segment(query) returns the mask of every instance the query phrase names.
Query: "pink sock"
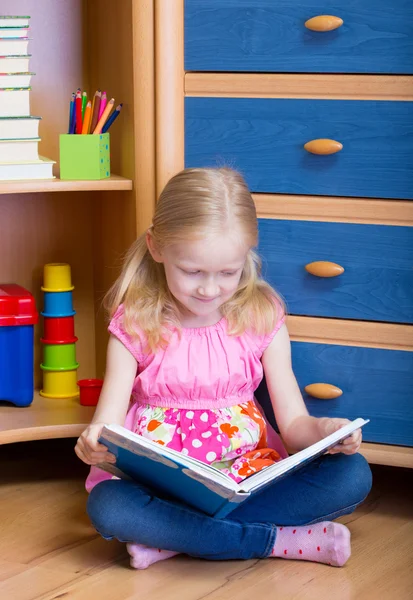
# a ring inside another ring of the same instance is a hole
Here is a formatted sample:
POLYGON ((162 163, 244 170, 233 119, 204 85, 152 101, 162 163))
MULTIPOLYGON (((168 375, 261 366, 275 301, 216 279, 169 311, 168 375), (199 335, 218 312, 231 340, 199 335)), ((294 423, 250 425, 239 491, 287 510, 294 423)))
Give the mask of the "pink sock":
POLYGON ((277 534, 275 544, 270 556, 288 559, 304 560, 323 563, 335 566, 343 566, 351 555, 350 540, 350 532, 344 525, 332 522, 322 522, 315 524, 306 526, 294 527, 277 527, 277 534))
POLYGON ((136 569, 145 569, 152 564, 172 557, 179 553, 160 549, 151 548, 135 543, 127 543, 127 550, 130 556, 130 565, 136 569))

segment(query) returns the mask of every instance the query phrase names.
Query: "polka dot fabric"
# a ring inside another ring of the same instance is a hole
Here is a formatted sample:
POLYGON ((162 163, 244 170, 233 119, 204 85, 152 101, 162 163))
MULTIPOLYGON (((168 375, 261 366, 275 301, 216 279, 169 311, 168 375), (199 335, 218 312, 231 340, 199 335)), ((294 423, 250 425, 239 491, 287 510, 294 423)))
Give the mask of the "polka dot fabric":
POLYGON ((100 178, 106 178, 110 176, 110 150, 109 133, 107 134, 99 134, 99 162, 100 178))
POLYGON ((238 483, 246 477, 281 459, 278 452, 267 447, 266 423, 253 401, 227 408, 211 410, 188 410, 154 407, 148 404, 137 408, 133 430, 146 438, 211 465, 227 474, 238 483))

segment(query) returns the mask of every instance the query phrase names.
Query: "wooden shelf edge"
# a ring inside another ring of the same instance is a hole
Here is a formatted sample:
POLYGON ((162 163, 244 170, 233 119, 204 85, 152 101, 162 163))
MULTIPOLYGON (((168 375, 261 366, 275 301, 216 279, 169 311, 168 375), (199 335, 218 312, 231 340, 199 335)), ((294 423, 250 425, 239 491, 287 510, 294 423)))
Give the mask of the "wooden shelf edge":
POLYGON ((108 178, 100 180, 62 180, 58 178, 47 180, 31 180, 9 181, 0 181, 0 194, 40 193, 42 192, 89 191, 110 191, 115 190, 124 191, 133 189, 133 180, 116 175, 112 175, 108 178))
POLYGON ((12 405, 0 406, 0 445, 28 441, 47 439, 78 437, 91 421, 95 407, 80 406, 79 398, 47 399, 40 396, 36 391, 32 404, 26 407, 17 407, 12 405))
POLYGON ((409 468, 413 468, 413 447, 393 446, 371 443, 362 443, 360 452, 367 460, 371 464, 376 464, 409 468))
POLYGON ((87 427, 88 423, 84 423, 82 424, 75 424, 38 427, 18 429, 0 432, 0 445, 4 445, 19 442, 34 441, 39 440, 69 438, 77 438, 84 430, 87 427))

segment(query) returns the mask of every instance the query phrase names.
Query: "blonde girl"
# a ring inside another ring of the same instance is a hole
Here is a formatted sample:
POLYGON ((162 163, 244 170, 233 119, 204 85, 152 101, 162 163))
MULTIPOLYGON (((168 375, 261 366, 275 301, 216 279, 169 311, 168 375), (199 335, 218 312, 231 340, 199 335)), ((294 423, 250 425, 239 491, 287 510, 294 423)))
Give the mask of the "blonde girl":
POLYGON ((76 446, 77 456, 92 467, 86 486, 89 492, 88 513, 95 528, 106 539, 116 538, 127 543, 132 566, 139 569, 179 553, 212 560, 274 557, 315 561, 342 567, 350 555, 350 533, 346 527, 331 520, 353 511, 370 491, 371 475, 367 463, 357 452, 361 442, 360 431, 315 462, 269 487, 222 519, 215 519, 159 494, 138 482, 115 479, 95 466, 102 462, 116 460, 98 440, 103 424, 117 423, 152 440, 203 461, 225 472, 237 482, 288 455, 281 440, 291 449, 302 449, 347 424, 347 419, 315 418, 308 414, 292 370, 290 346, 283 304, 275 291, 260 277, 260 262, 255 250, 257 243, 257 221, 254 203, 242 175, 228 168, 212 169, 194 168, 181 171, 168 182, 159 199, 151 227, 130 248, 121 274, 106 298, 110 318, 106 373, 101 398, 92 422, 81 435, 76 446), (253 395, 264 373, 281 438, 270 427, 253 395))

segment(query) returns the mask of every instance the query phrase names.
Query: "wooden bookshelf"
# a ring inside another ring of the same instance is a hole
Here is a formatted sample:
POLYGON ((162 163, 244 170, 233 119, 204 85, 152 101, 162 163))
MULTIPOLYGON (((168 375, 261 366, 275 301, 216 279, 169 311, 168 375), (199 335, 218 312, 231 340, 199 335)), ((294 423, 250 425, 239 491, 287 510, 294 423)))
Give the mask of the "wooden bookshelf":
MULTIPOLYGON (((71 93, 79 87, 91 97, 96 89, 102 89, 123 106, 122 114, 111 131, 111 178, 95 181, 63 181, 58 178, 46 180, 0 181, 0 283, 13 282, 25 287, 34 295, 38 312, 43 309, 42 277, 44 263, 65 262, 71 264, 75 315, 76 355, 79 363, 78 378, 103 377, 107 338, 107 323, 101 300, 118 275, 124 253, 137 236, 150 225, 155 201, 154 4, 153 0, 123 0, 120 4, 107 0, 66 0, 61 3, 31 3, 30 70, 36 74, 31 81, 30 114, 41 117, 39 154, 55 159, 59 158, 59 135, 66 130, 71 93)), ((78 400, 48 402, 37 394, 31 408, 19 409, 0 401, 0 443, 49 437, 77 436, 90 419, 90 410, 79 406, 78 400)), ((39 366, 42 361, 42 317, 34 328, 34 369, 35 388, 41 387, 42 374, 39 366)), ((22 0, 2 0, 4 14, 25 14, 22 0)), ((54 170, 59 173, 58 160, 54 170)))
POLYGON ((0 407, 0 445, 11 443, 44 439, 78 437, 92 419, 95 407, 87 407, 79 405, 79 398, 53 399, 42 398, 36 391, 33 403, 27 407, 18 407, 3 403, 0 407))
POLYGON ((9 181, 0 181, 0 194, 16 194, 50 192, 68 192, 91 191, 121 191, 132 190, 133 186, 132 180, 127 178, 116 175, 112 175, 108 178, 100 180, 78 180, 68 181, 57 178, 48 180, 31 180, 9 181))

